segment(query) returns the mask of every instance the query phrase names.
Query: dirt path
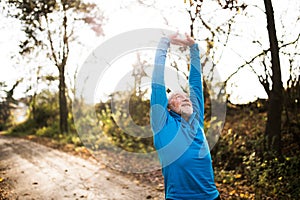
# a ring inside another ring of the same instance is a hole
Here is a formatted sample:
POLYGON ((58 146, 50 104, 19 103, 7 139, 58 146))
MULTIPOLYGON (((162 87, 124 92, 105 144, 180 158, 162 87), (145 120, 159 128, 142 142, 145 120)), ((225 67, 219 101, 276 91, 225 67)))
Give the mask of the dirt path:
POLYGON ((111 200, 115 199, 122 200, 163 199, 162 193, 146 185, 139 184, 119 174, 116 174, 104 168, 101 164, 92 159, 87 160, 23 139, 0 136, 0 178, 8 180, 11 185, 11 191, 9 194, 9 199, 29 200, 57 200, 80 199, 103 200, 111 200))

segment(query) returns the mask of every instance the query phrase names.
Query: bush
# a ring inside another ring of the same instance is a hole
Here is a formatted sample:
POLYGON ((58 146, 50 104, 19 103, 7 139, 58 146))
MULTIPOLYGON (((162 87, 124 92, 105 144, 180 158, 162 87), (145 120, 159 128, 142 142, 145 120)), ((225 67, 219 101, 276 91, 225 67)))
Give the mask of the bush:
POLYGON ((252 107, 245 106, 242 108, 230 108, 227 113, 227 122, 218 143, 212 152, 212 156, 216 170, 216 181, 229 187, 236 189, 239 185, 234 175, 239 175, 240 181, 243 185, 247 185, 251 194, 255 195, 255 199, 300 199, 300 184, 299 180, 300 174, 300 160, 298 156, 300 152, 296 142, 293 138, 293 133, 287 131, 283 129, 282 136, 282 153, 281 157, 270 157, 270 152, 265 152, 263 147, 265 122, 266 118, 266 113, 252 107))
POLYGON ((140 97, 135 95, 128 96, 128 94, 121 94, 114 94, 118 96, 114 98, 114 108, 111 107, 110 101, 103 103, 99 103, 96 108, 97 115, 99 119, 103 133, 117 146, 127 151, 134 152, 146 152, 154 150, 152 132, 148 135, 150 130, 145 127, 150 124, 150 119, 149 114, 150 108, 150 104, 149 100, 144 100, 140 97), (126 107, 126 99, 130 97, 129 107, 126 107), (132 126, 132 123, 139 126, 139 132, 137 133, 135 126, 132 126), (111 111, 114 110, 114 113, 111 111))
POLYGON ((35 134, 35 133, 37 129, 37 125, 35 121, 33 119, 29 118, 27 120, 15 126, 10 128, 9 131, 9 132, 11 135, 22 136, 26 135, 35 134))
POLYGON ((277 158, 270 160, 264 160, 255 156, 249 159, 249 165, 247 165, 247 169, 248 169, 246 174, 249 179, 254 187, 257 199, 266 199, 267 197, 275 199, 300 199, 300 184, 299 182, 300 172, 299 168, 300 164, 299 158, 295 157, 286 157, 281 161, 277 158))
POLYGON ((18 124, 10 129, 10 133, 14 135, 20 135, 18 136, 29 135, 33 135, 48 137, 52 137, 52 138, 56 136, 60 133, 58 124, 59 120, 59 113, 58 98, 56 93, 52 93, 49 91, 45 90, 40 93, 32 100, 30 105, 31 111, 29 117, 22 123, 18 124))

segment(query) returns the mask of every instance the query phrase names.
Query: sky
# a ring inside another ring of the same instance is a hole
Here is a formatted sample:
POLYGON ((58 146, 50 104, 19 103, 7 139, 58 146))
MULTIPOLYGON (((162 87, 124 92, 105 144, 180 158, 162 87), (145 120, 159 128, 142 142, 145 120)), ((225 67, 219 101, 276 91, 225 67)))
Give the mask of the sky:
MULTIPOLYGON (((139 4, 137 0, 115 0, 113 4, 108 1, 102 0, 95 0, 102 10, 105 17, 104 36, 97 37, 86 30, 79 30, 78 35, 83 46, 74 46, 75 51, 71 52, 69 65, 67 81, 72 82, 72 75, 77 68, 80 68, 85 60, 97 46, 119 34, 136 29, 143 28, 162 28, 181 31, 179 33, 189 32, 189 17, 185 10, 185 6, 181 0, 177 0, 173 1, 169 0, 164 1, 144 0, 140 0, 144 5, 139 4)), ((221 76, 225 80, 231 73, 235 71, 235 67, 244 62, 241 58, 240 54, 242 54, 246 60, 257 52, 259 48, 254 46, 246 46, 242 45, 253 36, 261 38, 263 48, 267 50, 268 46, 265 17, 263 13, 259 8, 263 7, 262 1, 254 0, 248 0, 248 4, 258 5, 258 8, 253 7, 252 16, 238 18, 239 22, 235 30, 245 35, 245 37, 230 41, 230 45, 226 49, 220 59, 221 65, 217 66, 221 76)), ((20 26, 15 20, 5 18, 1 12, 0 19, 0 54, 1 64, 0 81, 6 81, 9 86, 21 75, 27 74, 31 73, 30 69, 24 69, 22 62, 18 63, 10 57, 18 54, 18 41, 24 36, 20 30, 20 26)), ((246 103, 249 101, 253 101, 257 98, 266 98, 266 94, 255 76, 248 68, 244 68, 231 82, 232 87, 227 90, 231 95, 231 101, 235 103, 246 103)), ((114 62, 111 69, 106 71, 108 73, 103 75, 103 80, 99 80, 99 84, 107 85, 107 87, 101 89, 100 93, 106 94, 111 92, 118 81, 112 80, 112 73, 115 80, 119 79, 130 70, 131 64, 136 63, 136 55, 132 54, 130 55, 125 55, 114 62), (119 73, 114 73, 112 69, 116 69, 119 73), (129 66, 125 68, 124 63, 129 66)), ((296 33, 300 33, 299 24, 295 27, 290 21, 299 15, 299 3, 295 0, 284 1, 272 0, 276 16, 283 19, 281 23, 290 22, 285 26, 293 26, 296 33), (295 10, 292 12, 287 12, 287 10, 295 10)), ((277 22, 277 29, 279 35, 285 31, 280 29, 282 27, 278 19, 277 22)), ((20 96, 26 88, 25 84, 18 88, 20 96)), ((47 68, 46 72, 56 73, 54 69, 47 68)), ((209 15, 211 5, 207 5, 207 15, 209 15)), ((205 49, 204 43, 199 40, 199 45, 205 49)), ((294 35, 292 34, 290 38, 284 38, 291 41, 294 35)), ((288 75, 283 72, 283 77, 288 75)), ((220 19, 225 16, 219 16, 220 19)))

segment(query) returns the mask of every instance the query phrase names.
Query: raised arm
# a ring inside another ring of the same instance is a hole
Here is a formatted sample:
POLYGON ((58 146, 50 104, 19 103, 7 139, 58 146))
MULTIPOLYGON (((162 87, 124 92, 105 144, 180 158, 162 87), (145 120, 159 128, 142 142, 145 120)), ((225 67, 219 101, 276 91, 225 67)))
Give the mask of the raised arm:
POLYGON ((187 38, 183 39, 176 37, 172 39, 172 43, 184 46, 189 46, 190 50, 190 71, 189 78, 190 96, 191 102, 192 100, 193 108, 194 112, 196 112, 198 116, 199 121, 203 126, 204 120, 204 101, 202 76, 202 72, 200 60, 200 55, 199 48, 197 42, 196 44, 193 38, 192 38, 187 34, 185 34, 186 37, 187 38))
POLYGON ((151 122, 152 130, 156 133, 162 128, 166 121, 168 113, 167 110, 168 100, 166 94, 165 82, 164 78, 165 64, 166 59, 167 51, 170 45, 170 39, 166 37, 162 37, 160 41, 157 48, 155 58, 154 68, 152 76, 152 84, 151 86, 152 88, 150 104, 151 108, 151 122))
POLYGON ((202 67, 201 69, 200 55, 199 48, 197 43, 195 43, 190 46, 190 71, 189 80, 190 92, 190 96, 193 106, 194 111, 196 111, 199 116, 199 121, 203 126, 204 120, 204 103, 203 86, 202 67))

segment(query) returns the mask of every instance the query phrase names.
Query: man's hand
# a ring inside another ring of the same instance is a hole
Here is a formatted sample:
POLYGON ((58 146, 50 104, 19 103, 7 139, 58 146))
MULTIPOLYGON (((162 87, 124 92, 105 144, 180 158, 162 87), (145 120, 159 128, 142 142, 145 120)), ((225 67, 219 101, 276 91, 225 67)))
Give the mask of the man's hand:
POLYGON ((184 39, 182 39, 178 37, 179 35, 177 32, 176 34, 170 35, 169 38, 171 44, 185 46, 191 46, 195 43, 194 39, 187 34, 187 33, 185 34, 186 38, 184 39))

